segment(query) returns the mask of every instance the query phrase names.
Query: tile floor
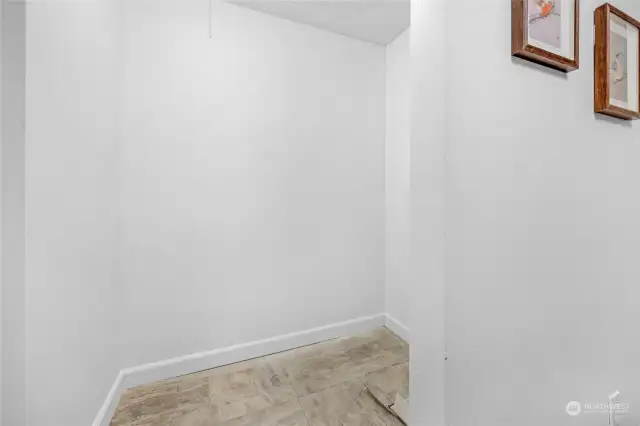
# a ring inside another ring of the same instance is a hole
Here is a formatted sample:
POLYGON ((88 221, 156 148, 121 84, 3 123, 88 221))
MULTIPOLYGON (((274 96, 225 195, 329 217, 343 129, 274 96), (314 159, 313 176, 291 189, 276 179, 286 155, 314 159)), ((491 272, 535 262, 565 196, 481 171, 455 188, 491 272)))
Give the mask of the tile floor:
POLYGON ((369 394, 364 385, 381 400, 393 403, 397 393, 408 399, 409 373, 408 369, 409 345, 384 327, 367 333, 333 340, 265 357, 230 365, 129 390, 122 397, 110 426, 379 426, 402 426, 400 422, 384 410, 369 394))

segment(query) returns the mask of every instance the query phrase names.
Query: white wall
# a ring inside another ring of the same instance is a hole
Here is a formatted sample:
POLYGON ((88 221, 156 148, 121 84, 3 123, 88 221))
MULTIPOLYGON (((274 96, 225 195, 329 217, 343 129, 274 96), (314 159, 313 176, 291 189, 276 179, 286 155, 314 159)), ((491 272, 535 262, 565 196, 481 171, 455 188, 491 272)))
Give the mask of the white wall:
POLYGON ((116 48, 117 2, 110 0, 28 3, 27 42, 26 228, 27 366, 27 422, 29 426, 54 425, 84 426, 90 424, 101 406, 120 368, 117 322, 121 314, 116 303, 121 299, 115 278, 116 218, 117 208, 116 185, 119 126, 117 109, 118 77, 115 66, 118 53, 116 48))
MULTIPOLYGON (((2 45, 4 24, 3 19, 3 11, 4 7, 0 7, 0 413, 2 413, 2 404, 3 398, 2 393, 3 387, 2 382, 3 360, 3 327, 2 323, 3 313, 3 306, 2 263, 2 195, 1 191, 2 185, 2 139, 2 120, 3 122, 1 102, 2 104, 2 65, 5 61, 2 56, 3 49, 2 45)), ((2 414, 0 414, 0 426, 3 426, 2 414)), ((4 6, 1 2, 0 6, 4 6)))
MULTIPOLYGON (((451 426, 481 425, 567 425, 572 420, 581 425, 607 425, 607 415, 584 414, 573 420, 565 414, 565 405, 572 400, 587 403, 607 403, 607 395, 618 388, 622 393, 621 402, 630 403, 636 417, 622 425, 638 424, 640 412, 640 310, 640 264, 638 260, 640 197, 640 127, 593 115, 593 9, 602 2, 582 0, 581 69, 566 76, 510 57, 510 8, 502 2, 466 1, 448 2, 447 59, 443 67, 447 72, 447 237, 446 330, 449 359, 447 363, 447 424, 451 426), (470 44, 470 33, 482 42, 482 48, 470 44)), ((638 18, 640 6, 635 0, 621 0, 615 3, 638 18)))
POLYGON ((414 0, 412 4, 412 19, 410 31, 411 61, 411 182, 410 205, 411 226, 410 245, 411 274, 410 289, 411 358, 411 424, 418 426, 444 426, 444 300, 445 270, 444 266, 445 182, 446 123, 448 119, 444 109, 447 103, 445 85, 448 71, 444 65, 446 57, 445 38, 447 11, 451 0, 414 0))
MULTIPOLYGON (((4 24, 3 21, 3 11, 4 7, 0 7, 0 378, 2 378, 3 364, 2 358, 3 348, 3 332, 2 319, 3 315, 2 300, 3 287, 2 282, 2 206, 2 195, 1 191, 2 185, 2 123, 3 120, 1 102, 2 104, 2 65, 5 61, 2 56, 3 49, 2 46, 4 24)), ((2 412, 2 403, 3 399, 2 394, 2 379, 0 379, 0 413, 2 412)), ((1 413, 0 415, 0 426, 2 426, 3 422, 1 413)), ((1 2, 0 6, 4 6, 1 2)))
POLYGON ((385 312, 409 328, 410 284, 409 257, 410 216, 409 212, 410 172, 411 83, 410 66, 410 31, 407 30, 386 47, 386 120, 385 165, 386 239, 385 245, 386 255, 385 284, 385 312))
POLYGON ((127 344, 127 365, 134 365, 268 337, 382 312, 384 308, 384 215, 385 49, 231 5, 214 2, 211 40, 208 35, 207 2, 192 0, 142 0, 125 4, 123 125, 124 129, 121 185, 123 209, 122 271, 127 303, 123 316, 130 338, 127 344))
POLYGON ((0 358, 0 392, 2 399, 2 408, 0 412, 0 423, 5 426, 24 424, 25 406, 25 340, 24 244, 25 240, 25 206, 24 202, 25 168, 25 38, 26 16, 24 3, 4 1, 0 31, 2 40, 0 66, 2 96, 0 100, 0 120, 2 124, 0 136, 0 208, 2 236, 0 247, 1 253, 0 262, 2 266, 0 280, 1 349, 0 358))

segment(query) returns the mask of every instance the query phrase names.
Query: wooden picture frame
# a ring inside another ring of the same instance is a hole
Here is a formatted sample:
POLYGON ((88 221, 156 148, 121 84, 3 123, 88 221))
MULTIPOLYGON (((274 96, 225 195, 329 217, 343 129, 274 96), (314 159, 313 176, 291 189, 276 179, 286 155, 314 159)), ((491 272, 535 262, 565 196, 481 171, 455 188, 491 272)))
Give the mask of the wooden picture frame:
POLYGON ((626 120, 636 120, 640 118, 640 22, 610 4, 606 3, 594 11, 595 24, 595 44, 594 48, 595 74, 594 82, 595 112, 626 120), (612 25, 619 29, 622 22, 628 25, 625 35, 621 35, 618 29, 612 29, 612 25), (625 85, 621 90, 617 85, 625 80, 627 80, 625 85), (614 54, 613 50, 619 50, 614 59, 614 54), (618 58, 625 58, 623 64, 618 58), (623 38, 624 42, 618 40, 623 38))
POLYGON ((580 0, 512 0, 512 55, 565 72, 569 72, 579 69, 580 0), (551 43, 559 43, 555 47, 537 40, 533 36, 531 29, 535 22, 537 32, 544 31, 548 33, 550 30, 559 32, 551 43), (573 17, 564 17, 557 10, 561 10, 565 13, 573 13, 573 17), (552 21, 542 22, 553 18, 553 24, 556 28, 547 26, 552 21), (533 6, 539 9, 533 11, 533 6), (567 47, 563 49, 565 42, 567 47))

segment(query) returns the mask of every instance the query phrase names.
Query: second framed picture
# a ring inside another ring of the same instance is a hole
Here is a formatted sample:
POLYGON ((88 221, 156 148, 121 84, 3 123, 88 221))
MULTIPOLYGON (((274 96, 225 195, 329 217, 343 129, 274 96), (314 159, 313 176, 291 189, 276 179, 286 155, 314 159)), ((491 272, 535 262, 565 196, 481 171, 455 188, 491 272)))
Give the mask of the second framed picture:
POLYGON ((608 3, 595 10, 595 112, 627 120, 635 120, 640 119, 640 22, 608 3))
POLYGON ((512 55, 551 67, 566 72, 572 71, 579 68, 579 0, 512 0, 512 55))

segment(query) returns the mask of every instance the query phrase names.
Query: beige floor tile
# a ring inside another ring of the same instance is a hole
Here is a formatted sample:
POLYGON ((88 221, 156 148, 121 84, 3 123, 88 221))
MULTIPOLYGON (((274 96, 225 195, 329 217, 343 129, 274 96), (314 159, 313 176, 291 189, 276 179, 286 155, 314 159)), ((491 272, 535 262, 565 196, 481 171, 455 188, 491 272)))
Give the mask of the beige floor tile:
POLYGON ((265 359, 269 367, 283 376, 283 380, 287 380, 291 382, 298 396, 308 395, 350 380, 354 378, 349 374, 351 370, 348 365, 351 361, 337 340, 323 343, 271 356, 265 359))
POLYGON ((130 403, 156 396, 171 393, 177 390, 179 379, 171 379, 169 380, 156 382, 148 385, 141 386, 125 391, 121 399, 120 403, 126 405, 130 403))
POLYGON ((284 418, 278 420, 278 422, 273 426, 307 426, 309 425, 307 420, 306 413, 302 410, 284 418))
POLYGON ((401 426, 400 422, 380 406, 376 402, 366 390, 362 382, 358 380, 342 384, 301 398, 300 401, 307 414, 310 426, 401 426))
POLYGON ((375 331, 319 344, 296 350, 287 352, 266 358, 267 364, 276 370, 281 372, 293 385, 295 390, 299 397, 318 392, 333 386, 363 377, 368 374, 407 361, 409 357, 409 348, 407 344, 384 327, 375 331))
POLYGON ((380 328, 373 331, 339 339, 339 343, 352 361, 357 361, 371 357, 376 355, 383 351, 395 349, 407 345, 404 341, 385 328, 380 328))
POLYGON ((155 421, 166 413, 171 412, 178 407, 178 382, 175 380, 168 380, 147 385, 128 390, 124 393, 120 400, 118 407, 110 426, 151 425, 155 421))
POLYGON ((342 426, 341 421, 347 416, 349 412, 355 410, 355 403, 354 399, 359 394, 362 383, 358 381, 354 381, 341 384, 310 395, 305 396, 300 398, 300 402, 307 414, 310 426, 342 426))
POLYGON ((296 400, 276 405, 262 410, 250 412, 246 415, 220 424, 220 426, 308 426, 305 413, 297 399, 296 400))
POLYGON ((363 380, 369 389, 375 396, 379 400, 388 406, 393 404, 398 394, 405 399, 408 399, 409 393, 409 363, 405 362, 368 375, 363 380))
POLYGON ((202 408, 202 409, 181 413, 175 416, 167 426, 216 426, 215 413, 211 408, 202 408))
POLYGON ((296 375, 294 381, 294 387, 299 397, 315 393, 323 390, 349 381, 358 378, 359 374, 354 374, 354 368, 348 361, 343 364, 336 364, 333 369, 321 370, 323 369, 315 369, 303 370, 296 375))
POLYGON ((178 409, 182 411, 193 411, 208 407, 210 404, 210 384, 207 376, 199 375, 195 376, 184 376, 178 383, 177 393, 178 405, 178 409))
POLYGON ((292 386, 286 378, 272 369, 262 358, 213 370, 209 377, 209 395, 211 405, 216 414, 216 421, 220 423, 248 416, 254 413, 263 411, 271 407, 282 405, 293 401, 297 402, 297 396, 292 386))
POLYGON ((402 363, 408 362, 409 358, 409 347, 405 344, 387 350, 383 350, 380 352, 369 357, 352 363, 352 374, 359 377, 402 363))
POLYGON ((164 394, 150 396, 146 398, 139 399, 132 403, 127 405, 125 409, 129 412, 133 423, 143 420, 159 417, 165 413, 172 412, 177 409, 178 405, 177 391, 164 394))
POLYGON ((336 362, 340 362, 341 359, 348 360, 342 347, 336 339, 331 341, 321 343, 300 348, 265 357, 267 364, 271 366, 272 370, 284 376, 289 380, 292 380, 291 373, 313 369, 326 370, 331 369, 336 362))
POLYGON ((154 415, 146 416, 135 421, 131 423, 131 426, 173 426, 176 415, 176 412, 170 411, 154 415))
POLYGON ((368 391, 362 386, 360 391, 355 400, 355 408, 348 413, 342 420, 342 426, 403 426, 402 422, 392 415, 379 404, 374 399, 368 391))
POLYGON ((115 414, 110 423, 110 426, 128 426, 132 424, 132 419, 129 411, 124 409, 124 408, 119 406, 116 410, 115 414))

